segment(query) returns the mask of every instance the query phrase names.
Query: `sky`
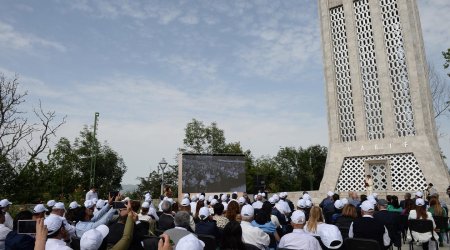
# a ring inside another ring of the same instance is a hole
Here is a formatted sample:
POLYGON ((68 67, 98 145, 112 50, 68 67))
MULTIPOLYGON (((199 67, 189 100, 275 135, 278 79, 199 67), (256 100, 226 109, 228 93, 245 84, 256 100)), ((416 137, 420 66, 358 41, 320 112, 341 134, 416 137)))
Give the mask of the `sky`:
MULTIPOLYGON (((235 1, 222 1, 214 0, 194 1, 56 0, 36 1, 0 0, 3 12, 0 16, 0 71, 7 76, 18 74, 22 90, 27 90, 29 94, 23 108, 29 112, 41 99, 44 109, 56 111, 59 118, 67 116, 65 125, 60 128, 51 144, 56 143, 59 137, 66 137, 73 141, 85 125, 93 125, 95 112, 99 112, 98 139, 106 142, 122 156, 128 168, 122 184, 137 184, 137 176, 147 176, 149 170, 155 170, 163 156, 170 164, 175 164, 177 149, 183 146, 184 128, 193 117, 207 124, 215 122, 224 130, 227 142, 239 141, 244 149, 250 149, 255 157, 276 154, 280 147, 291 146, 328 145, 328 135, 325 92, 317 1, 279 0, 235 1)), ((443 76, 441 51, 450 47, 450 32, 446 24, 450 23, 450 0, 418 0, 427 58, 443 76)), ((450 126, 444 122, 439 127, 445 135, 439 139, 444 153, 450 157, 450 126)))

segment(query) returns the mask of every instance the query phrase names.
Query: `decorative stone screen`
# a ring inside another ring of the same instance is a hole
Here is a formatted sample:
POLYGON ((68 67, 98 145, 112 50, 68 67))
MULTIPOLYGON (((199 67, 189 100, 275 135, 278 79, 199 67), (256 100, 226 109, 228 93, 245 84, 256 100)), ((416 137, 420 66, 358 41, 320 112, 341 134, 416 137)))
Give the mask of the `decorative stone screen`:
POLYGON ((343 7, 339 6, 330 10, 331 26, 331 34, 335 69, 336 89, 338 112, 341 140, 342 142, 356 141, 356 129, 352 96, 352 90, 350 76, 350 68, 348 55, 347 40, 343 7))
POLYGON ((425 178, 413 153, 408 153, 404 154, 379 155, 356 157, 345 157, 338 180, 336 188, 337 191, 364 191, 365 163, 366 161, 381 160, 385 160, 389 163, 386 167, 390 169, 390 171, 385 170, 386 173, 390 172, 391 185, 392 191, 404 191, 425 190, 427 185, 425 178))
POLYGON ((380 4, 382 12, 383 27, 384 31, 385 43, 388 59, 390 73, 392 94, 393 96, 393 105, 395 116, 395 121, 397 134, 399 137, 415 135, 415 131, 409 84, 403 39, 399 15, 398 12, 397 0, 380 0, 380 4))
POLYGON ((369 164, 369 168, 374 184, 373 190, 377 190, 384 190, 383 191, 387 189, 387 180, 386 165, 382 163, 378 163, 376 164, 369 164))
POLYGON ((381 102, 379 85, 376 61, 374 40, 373 37, 372 23, 368 0, 354 1, 354 10, 358 43, 361 74, 361 77, 364 96, 365 118, 368 140, 376 139, 380 139, 384 138, 384 132, 383 123, 381 102))

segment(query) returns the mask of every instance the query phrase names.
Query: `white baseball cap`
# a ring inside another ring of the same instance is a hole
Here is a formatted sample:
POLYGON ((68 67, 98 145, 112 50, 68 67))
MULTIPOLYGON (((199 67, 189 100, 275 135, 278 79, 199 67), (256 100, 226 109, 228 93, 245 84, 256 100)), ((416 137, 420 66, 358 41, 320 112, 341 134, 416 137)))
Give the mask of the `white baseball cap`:
POLYGON ((47 206, 49 207, 53 207, 56 203, 56 201, 54 200, 50 200, 47 202, 47 206))
POLYGON ((274 194, 272 197, 274 198, 275 202, 278 202, 280 198, 279 197, 277 194, 274 194))
POLYGON ((305 208, 306 206, 306 200, 305 199, 301 199, 297 201, 297 207, 301 208, 305 208))
POLYGON ((344 205, 348 204, 348 199, 346 198, 342 198, 341 201, 343 204, 344 205))
POLYGON ((200 207, 199 214, 199 218, 203 220, 207 218, 210 214, 209 209, 206 207, 202 207, 201 209, 200 207))
POLYGON ((265 193, 261 193, 261 195, 264 199, 266 196, 266 194, 265 193))
POLYGON ((181 203, 181 206, 189 206, 190 204, 190 202, 188 198, 184 198, 181 203))
POLYGON ((287 193, 285 192, 281 192, 283 193, 280 193, 279 197, 280 195, 280 198, 286 198, 287 197, 287 193))
POLYGON ((99 199, 96 203, 96 208, 100 209, 104 207, 105 206, 107 201, 102 199, 99 199))
POLYGON ((415 195, 418 197, 422 198, 423 197, 423 193, 420 191, 418 191, 418 193, 417 191, 415 195))
POLYGON ((241 212, 241 216, 246 217, 250 217, 254 216, 254 208, 250 205, 244 205, 242 208, 241 212))
POLYGON ((374 205, 371 201, 367 200, 363 202, 362 202, 361 206, 360 206, 363 211, 367 212, 371 210, 374 210, 374 205))
POLYGON ((303 211, 297 210, 293 212, 291 216, 291 221, 295 224, 304 224, 306 221, 306 217, 303 211))
POLYGON ((189 196, 186 192, 183 196, 183 198, 189 198, 189 196))
POLYGON ((214 197, 210 195, 209 197, 208 195, 208 202, 209 202, 213 201, 211 200, 214 199, 214 197))
POLYGON ((63 223, 63 218, 59 216, 48 216, 44 221, 44 225, 46 225, 48 230, 48 235, 51 235, 55 233, 62 227, 63 223))
POLYGON ((312 201, 311 200, 307 200, 305 201, 306 205, 307 208, 311 208, 312 206, 312 201))
POLYGON ((88 230, 83 235, 80 240, 80 249, 83 250, 97 250, 101 246, 102 242, 109 232, 109 228, 105 225, 99 225, 97 228, 88 230))
POLYGON ((37 214, 48 211, 43 204, 37 204, 33 209, 33 214, 37 214))
POLYGON ((334 203, 334 207, 337 209, 342 209, 344 206, 343 202, 340 200, 336 200, 334 203))
POLYGON ((95 204, 91 201, 93 200, 88 200, 84 202, 84 206, 87 208, 91 208, 94 207, 95 204))
POLYGON ((142 203, 141 207, 144 208, 149 208, 150 207, 150 203, 146 201, 142 203))
POLYGON ((2 199, 0 202, 0 207, 2 208, 6 207, 10 205, 11 205, 13 204, 6 199, 2 199))
POLYGON ((330 197, 334 195, 334 192, 330 191, 328 191, 327 194, 327 196, 331 196, 330 197))
POLYGON ((65 210, 65 206, 64 203, 60 202, 56 202, 52 209, 52 210, 61 209, 61 210, 65 210))
POLYGON ((203 250, 205 246, 205 244, 204 242, 200 240, 192 234, 188 234, 188 235, 181 238, 176 245, 176 246, 175 250, 187 250, 185 249, 194 250, 203 250))
POLYGON ((274 198, 275 197, 270 197, 272 198, 268 198, 270 199, 268 200, 271 204, 275 204, 276 202, 274 198))
POLYGON ((226 201, 227 199, 226 193, 225 195, 224 193, 221 197, 222 202, 223 201, 226 201))
POLYGON ((80 205, 76 202, 78 201, 74 201, 69 204, 69 209, 74 209, 79 207, 80 205))
POLYGON ((219 203, 217 199, 212 199, 210 203, 211 206, 213 206, 218 203, 219 203))
POLYGON ((238 202, 241 206, 242 205, 246 203, 246 199, 243 197, 239 197, 238 202))
POLYGON ((205 196, 204 195, 200 195, 199 199, 200 201, 204 201, 205 200, 205 196))
POLYGON ((306 194, 303 194, 302 198, 306 200, 311 200, 311 198, 309 194, 308 193, 304 193, 306 194))
POLYGON ((415 204, 416 202, 416 206, 424 206, 425 205, 425 201, 423 199, 419 198, 417 198, 415 204))

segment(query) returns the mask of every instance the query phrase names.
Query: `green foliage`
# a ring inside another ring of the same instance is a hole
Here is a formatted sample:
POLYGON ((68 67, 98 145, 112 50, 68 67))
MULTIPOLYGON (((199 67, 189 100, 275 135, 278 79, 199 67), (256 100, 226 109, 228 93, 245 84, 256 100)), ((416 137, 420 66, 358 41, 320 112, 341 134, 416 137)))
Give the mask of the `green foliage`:
MULTIPOLYGON (((121 157, 105 143, 103 145, 99 142, 93 140, 92 132, 85 127, 73 144, 67 138, 61 138, 55 146, 55 149, 48 154, 46 163, 41 160, 33 161, 27 166, 21 169, 16 176, 12 175, 12 184, 7 184, 9 188, 0 190, 9 190, 1 197, 9 197, 14 201, 20 203, 35 203, 51 199, 55 199, 63 201, 71 201, 73 200, 82 201, 86 192, 89 188, 91 145, 93 142, 98 149, 96 165, 96 185, 100 196, 106 196, 109 191, 114 190, 119 190, 121 187, 120 183, 126 170, 126 167, 121 157)), ((1 163, 2 170, 9 170, 8 164, 1 163)), ((2 171, 0 175, 4 175, 2 171)))
MULTIPOLYGON (((445 61, 443 67, 444 65, 444 69, 445 69, 449 68, 450 64, 450 48, 448 49, 446 50, 448 51, 443 51, 442 53, 445 61)), ((450 73, 448 73, 449 78, 450 77, 450 73)))
MULTIPOLYGON (((137 190, 130 194, 133 196, 139 199, 143 199, 142 198, 146 192, 150 192, 153 198, 158 198, 161 193, 162 173, 156 171, 152 171, 148 177, 139 177, 136 179, 140 180, 140 184, 138 184, 137 190)), ((164 173, 164 181, 165 185, 170 186, 175 195, 178 189, 178 165, 168 165, 164 173)))
POLYGON ((185 148, 179 150, 183 152, 198 153, 239 153, 236 151, 242 150, 239 143, 226 144, 225 140, 224 131, 217 127, 217 123, 213 122, 210 126, 205 126, 202 121, 199 121, 193 118, 192 121, 188 123, 185 129, 185 137, 183 141, 185 148))

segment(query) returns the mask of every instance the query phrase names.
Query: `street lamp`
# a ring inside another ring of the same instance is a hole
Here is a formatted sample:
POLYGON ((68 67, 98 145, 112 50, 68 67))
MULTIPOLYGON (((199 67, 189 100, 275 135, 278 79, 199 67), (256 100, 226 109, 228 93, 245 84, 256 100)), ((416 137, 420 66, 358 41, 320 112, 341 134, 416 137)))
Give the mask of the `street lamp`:
POLYGON ((168 163, 166 162, 164 158, 161 158, 163 159, 159 162, 158 169, 161 169, 162 173, 161 188, 161 195, 163 195, 164 179, 164 171, 168 163))

